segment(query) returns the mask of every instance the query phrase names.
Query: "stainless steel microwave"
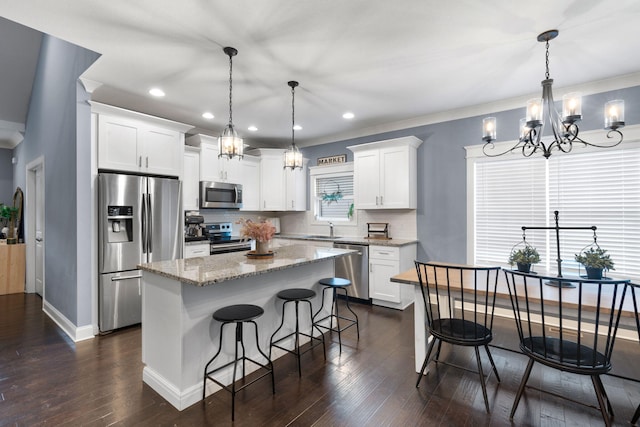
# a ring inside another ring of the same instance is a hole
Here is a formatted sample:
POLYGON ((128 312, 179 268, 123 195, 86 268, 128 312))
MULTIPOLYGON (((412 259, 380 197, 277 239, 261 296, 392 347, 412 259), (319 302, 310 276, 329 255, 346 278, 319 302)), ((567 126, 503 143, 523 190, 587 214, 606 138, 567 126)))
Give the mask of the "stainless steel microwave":
POLYGON ((243 203, 242 184, 237 184, 208 181, 200 181, 200 208, 215 208, 238 209, 243 207, 243 203))

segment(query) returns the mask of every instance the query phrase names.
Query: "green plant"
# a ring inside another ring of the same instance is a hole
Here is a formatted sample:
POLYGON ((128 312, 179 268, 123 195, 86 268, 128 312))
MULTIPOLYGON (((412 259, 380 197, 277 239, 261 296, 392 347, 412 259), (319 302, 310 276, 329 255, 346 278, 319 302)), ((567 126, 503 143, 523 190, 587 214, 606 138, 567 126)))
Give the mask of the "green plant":
POLYGON ((586 267, 593 268, 599 268, 609 270, 614 270, 614 262, 610 258, 610 256, 607 251, 598 247, 591 247, 589 250, 581 252, 580 254, 575 254, 575 260, 586 267))
POLYGON ((535 264, 540 261, 540 257, 538 251, 532 246, 527 245, 523 249, 519 249, 511 252, 508 262, 511 266, 518 263, 525 264, 535 264))
POLYGON ((14 219, 19 209, 11 207, 2 203, 0 203, 0 223, 2 224, 2 228, 7 226, 13 217, 14 219))

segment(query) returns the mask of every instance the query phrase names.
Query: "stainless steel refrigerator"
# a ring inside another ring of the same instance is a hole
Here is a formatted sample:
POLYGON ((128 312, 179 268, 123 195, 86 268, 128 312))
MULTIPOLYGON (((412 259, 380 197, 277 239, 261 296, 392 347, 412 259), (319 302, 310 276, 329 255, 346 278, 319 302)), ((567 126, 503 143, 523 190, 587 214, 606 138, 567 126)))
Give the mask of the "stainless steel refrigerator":
POLYGON ((99 221, 99 330, 104 332, 141 322, 141 273, 137 268, 137 264, 180 258, 182 246, 181 199, 181 182, 176 179, 151 177, 111 173, 100 173, 98 177, 99 203, 98 209, 99 221))

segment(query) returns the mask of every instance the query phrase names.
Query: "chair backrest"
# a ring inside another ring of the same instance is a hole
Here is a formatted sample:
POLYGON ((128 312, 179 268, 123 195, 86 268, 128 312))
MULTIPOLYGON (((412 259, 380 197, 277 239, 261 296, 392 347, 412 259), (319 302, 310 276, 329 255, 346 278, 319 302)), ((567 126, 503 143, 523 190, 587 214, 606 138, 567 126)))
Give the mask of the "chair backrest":
POLYGON ((487 328, 490 332, 492 327, 497 283, 500 267, 480 267, 432 262, 426 262, 415 261, 415 264, 425 306, 426 320, 428 327, 437 334, 440 328, 448 324, 441 321, 443 319, 458 319, 464 322, 471 322, 482 327, 467 329, 463 333, 462 340, 472 341, 477 339, 484 338, 487 328))
POLYGON ((627 290, 628 280, 590 280, 579 277, 565 278, 551 277, 508 270, 504 270, 519 336, 521 350, 536 360, 547 365, 579 374, 598 374, 608 372, 611 368, 610 360, 627 290))

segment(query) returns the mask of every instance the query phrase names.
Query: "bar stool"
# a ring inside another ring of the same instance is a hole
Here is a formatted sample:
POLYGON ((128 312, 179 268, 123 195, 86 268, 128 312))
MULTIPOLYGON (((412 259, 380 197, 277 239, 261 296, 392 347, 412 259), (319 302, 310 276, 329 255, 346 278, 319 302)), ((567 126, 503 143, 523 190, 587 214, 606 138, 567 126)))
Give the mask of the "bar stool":
POLYGON ((341 332, 355 325, 357 330, 357 336, 359 341, 359 327, 358 318, 355 312, 349 307, 349 297, 347 289, 352 284, 350 280, 337 277, 319 279, 319 283, 324 286, 322 296, 322 303, 320 308, 317 313, 313 316, 314 324, 318 327, 323 328, 332 332, 337 332, 339 340, 340 351, 341 353, 341 332), (345 297, 347 309, 353 314, 354 318, 349 318, 341 316, 338 311, 337 298, 338 291, 342 291, 345 297), (332 291, 332 302, 330 314, 317 320, 314 319, 322 312, 324 307, 325 293, 328 289, 332 291), (342 328, 340 325, 340 319, 345 320, 348 324, 342 328), (324 326, 319 323, 323 321, 329 319, 329 326, 324 326), (333 321, 334 317, 336 321, 336 328, 333 327, 333 321))
POLYGON ((265 311, 260 307, 255 305, 245 304, 241 304, 223 307, 214 312, 212 316, 214 320, 221 322, 220 332, 219 349, 206 365, 204 371, 203 396, 203 401, 205 397, 207 379, 212 381, 224 389, 230 392, 232 396, 232 421, 234 421, 235 407, 235 396, 237 392, 245 388, 266 376, 271 374, 272 384, 272 390, 275 395, 275 383, 273 369, 273 365, 269 357, 260 349, 259 342, 257 325, 254 320, 262 315, 265 311), (221 353, 224 327, 228 324, 236 324, 235 337, 235 347, 234 360, 222 366, 208 371, 209 367, 221 353), (268 362, 268 364, 262 364, 246 356, 245 348, 243 340, 243 323, 248 323, 253 324, 255 331, 256 345, 259 352, 268 362), (242 377, 245 378, 245 363, 247 360, 255 364, 260 368, 266 371, 248 383, 236 388, 236 375, 238 362, 242 362, 242 377), (231 365, 233 365, 233 377, 231 385, 226 385, 215 379, 212 375, 218 371, 231 365), (242 349, 242 356, 239 358, 238 349, 238 342, 242 349))
POLYGON ((312 305, 310 300, 316 296, 316 292, 310 289, 298 288, 293 288, 280 291, 277 295, 278 298, 284 301, 282 309, 282 320, 280 325, 272 335, 270 341, 270 357, 272 348, 275 347, 295 355, 297 360, 299 375, 301 378, 301 363, 300 356, 321 343, 323 347, 323 354, 326 361, 326 350, 323 332, 314 324, 312 314, 312 305), (290 333, 283 337, 274 340, 277 333, 282 329, 284 325, 286 305, 291 302, 295 302, 295 331, 290 333), (309 316, 311 328, 311 334, 300 332, 299 321, 299 302, 304 302, 308 304, 309 308, 309 316), (300 336, 304 336, 310 338, 310 347, 302 352, 300 349, 300 336), (278 344, 294 335, 294 349, 289 349, 278 344), (313 330, 314 326, 318 330, 320 337, 313 336, 313 330))

